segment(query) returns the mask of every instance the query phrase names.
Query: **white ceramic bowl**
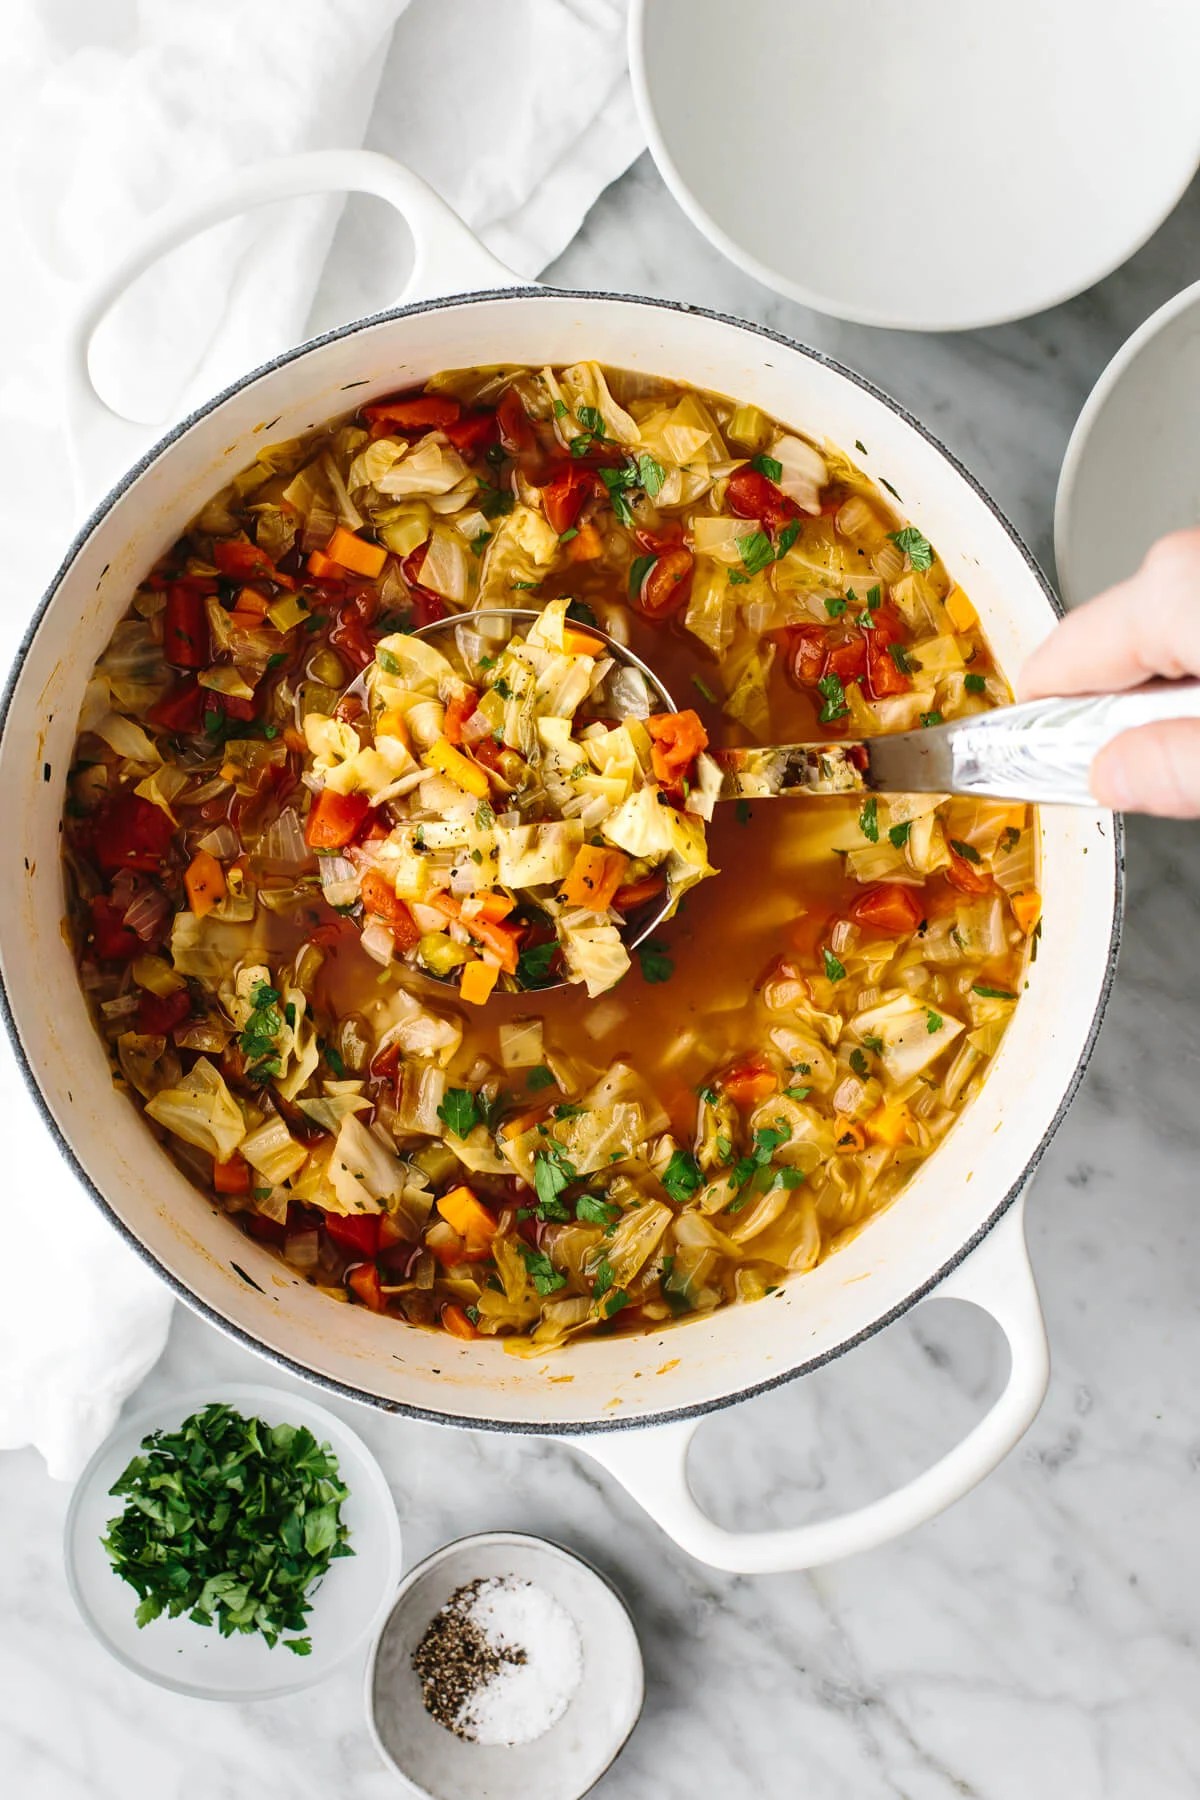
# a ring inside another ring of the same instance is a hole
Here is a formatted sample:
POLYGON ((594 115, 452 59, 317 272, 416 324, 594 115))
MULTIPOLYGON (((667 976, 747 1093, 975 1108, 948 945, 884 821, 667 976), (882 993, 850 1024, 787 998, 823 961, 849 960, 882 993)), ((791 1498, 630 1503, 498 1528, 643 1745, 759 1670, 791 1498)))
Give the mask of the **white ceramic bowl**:
POLYGON ((580 1800, 611 1766, 637 1724, 644 1698, 644 1672, 637 1636, 625 1603, 607 1580, 583 1559, 549 1541, 518 1533, 494 1532, 461 1539, 439 1550, 414 1568, 404 1580, 372 1654, 366 1678, 367 1713, 378 1750, 425 1800, 524 1800, 580 1800), (458 1737, 427 1714, 411 1658, 432 1618, 461 1586, 481 1578, 507 1576, 532 1582, 554 1597, 575 1622, 582 1648, 583 1676, 564 1713, 548 1731, 530 1743, 509 1747, 481 1745, 458 1737))
POLYGON ((1194 97, 1200 57, 1200 5, 1185 0, 1004 0, 1004 5, 941 0, 632 0, 630 49, 634 88, 654 159, 679 203, 716 247, 756 278, 819 311, 871 325, 930 330, 976 328, 1033 313, 1071 297, 1119 266, 1149 237, 1182 195, 1200 159, 1200 113, 1194 97))
POLYGON ((1135 571, 1151 543, 1168 532, 1200 523, 1200 281, 1165 302, 1120 348, 1096 383, 1074 427, 1061 470, 1055 506, 1055 549, 1060 587, 1069 604, 1076 604, 1135 571))
POLYGON ((400 1528, 391 1494, 378 1463, 359 1437, 330 1412, 300 1394, 264 1386, 219 1384, 173 1397, 121 1422, 89 1462, 74 1490, 64 1528, 67 1580, 82 1616, 104 1647, 128 1668, 163 1687, 198 1698, 239 1701, 278 1697, 322 1681, 365 1640, 389 1605, 401 1573, 400 1528), (120 1513, 125 1503, 108 1493, 150 1430, 173 1428, 211 1402, 225 1402, 244 1415, 305 1426, 332 1447, 349 1494, 342 1511, 355 1555, 334 1560, 314 1593, 307 1625, 312 1654, 300 1657, 279 1643, 272 1650, 259 1634, 221 1637, 216 1629, 162 1616, 140 1630, 135 1623, 136 1593, 116 1574, 100 1542, 108 1520, 120 1513))

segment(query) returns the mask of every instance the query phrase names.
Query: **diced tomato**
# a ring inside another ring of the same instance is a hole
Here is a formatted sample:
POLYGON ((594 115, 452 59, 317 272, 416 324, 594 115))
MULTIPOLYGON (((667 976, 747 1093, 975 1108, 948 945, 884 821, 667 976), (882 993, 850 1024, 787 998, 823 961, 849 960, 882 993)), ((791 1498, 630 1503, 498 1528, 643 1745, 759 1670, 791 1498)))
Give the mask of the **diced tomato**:
POLYGON ((91 941, 95 956, 102 961, 127 962, 146 951, 146 945, 136 932, 124 924, 122 911, 104 896, 95 896, 91 902, 91 941))
POLYGON ((287 1233, 286 1224, 257 1213, 251 1213, 246 1219, 246 1228, 250 1236, 260 1241, 269 1243, 279 1248, 283 1247, 287 1233))
POLYGON ((437 428, 444 429, 455 424, 461 416, 461 404, 451 396, 421 394, 377 403, 363 407, 363 415, 372 427, 378 425, 404 432, 422 432, 437 428))
POLYGON ((612 905, 617 911, 628 913, 652 901, 662 893, 665 883, 663 877, 657 873, 651 873, 634 882, 618 888, 613 898, 612 905))
POLYGON ((97 818, 94 838, 96 859, 101 869, 108 871, 127 869, 153 871, 158 869, 170 848, 174 827, 162 808, 126 789, 103 805, 97 818))
POLYGON ((950 854, 950 862, 945 871, 946 879, 962 892, 971 895, 980 895, 989 892, 993 883, 989 873, 972 865, 970 861, 951 849, 950 854))
POLYGON ((910 679, 901 669, 887 646, 872 642, 870 647, 868 681, 872 693, 877 699, 906 692, 911 688, 910 679))
POLYGON ((171 732, 185 734, 197 733, 201 728, 203 714, 208 696, 193 677, 187 677, 172 690, 148 709, 146 717, 149 723, 171 732))
POLYGON ((220 1194, 244 1194, 248 1192, 251 1184, 250 1177, 250 1167, 244 1158, 236 1151, 225 1161, 214 1160, 213 1169, 213 1183, 214 1191, 220 1194))
POLYGON ((597 489, 597 478, 593 471, 575 465, 566 468, 540 490, 543 508, 548 522, 556 533, 560 535, 575 526, 585 500, 597 489))
POLYGON ((177 667, 191 669, 204 668, 209 660, 209 631, 204 596, 193 588, 179 583, 168 587, 163 616, 163 654, 165 661, 177 667))
POLYGON ((480 1334, 467 1315, 466 1311, 458 1303, 448 1302, 443 1305, 440 1312, 440 1319, 442 1326, 449 1334, 465 1340, 477 1339, 480 1334))
POLYGON ((890 935, 908 935, 916 929, 924 915, 923 907, 912 888, 900 883, 885 882, 872 886, 856 899, 850 910, 850 916, 858 924, 870 929, 890 935))
POLYGON ((443 734, 452 745, 460 745, 463 740, 463 726, 476 710, 479 698, 474 688, 468 688, 462 695, 453 695, 446 707, 443 723, 443 734))
POLYGON ((227 718, 242 722, 251 722, 257 717, 257 701, 236 696, 221 694, 209 691, 206 695, 206 710, 212 709, 220 712, 227 718))
POLYGON ((191 999, 186 987, 162 997, 146 991, 141 996, 137 1014, 138 1028, 141 1032, 153 1035, 167 1035, 191 1013, 191 999))
POLYGON ((441 597, 424 587, 412 589, 413 615, 414 623, 419 628, 447 617, 450 609, 441 597))
POLYGON ((837 675, 844 682, 862 678, 866 674, 868 652, 864 634, 856 629, 853 636, 839 643, 834 643, 828 650, 824 672, 837 675))
POLYGON ((359 793, 342 795, 323 787, 314 798, 306 826, 306 842, 313 848, 342 848, 353 840, 371 809, 367 796, 359 793))
POLYGON ((365 910, 387 923, 395 938, 397 949, 402 953, 416 944, 422 936, 406 903, 397 896, 392 886, 378 871, 370 870, 362 878, 361 893, 365 910))
POLYGON ((815 687, 821 678, 825 665, 827 650, 827 635, 823 627, 814 625, 798 627, 789 634, 787 649, 787 674, 794 684, 800 687, 815 687))
POLYGON ((351 1269, 346 1276, 347 1283, 359 1300, 375 1312, 382 1312, 386 1310, 386 1301, 382 1292, 379 1270, 373 1262, 364 1262, 351 1269))
POLYGON ((633 597, 635 604, 645 617, 656 620, 672 615, 685 605, 690 595, 694 565, 692 552, 680 546, 659 555, 644 575, 640 589, 633 597))
POLYGON ((763 1056, 753 1055, 738 1062, 719 1078, 719 1084, 727 1096, 740 1108, 749 1108, 777 1092, 780 1084, 778 1075, 763 1056))
POLYGON ((500 441, 506 451, 513 456, 519 456, 536 448, 536 439, 531 421, 516 389, 509 386, 500 398, 496 411, 496 418, 500 441))
POLYGON ((376 1213, 342 1215, 326 1213, 323 1221, 325 1229, 332 1240, 358 1257, 373 1258, 378 1254, 380 1247, 380 1223, 383 1215, 376 1213))
POLYGON ((646 726, 652 740, 652 767, 658 782, 668 786, 676 784, 685 776, 699 754, 708 744, 707 732, 701 720, 692 709, 674 713, 653 715, 646 720, 646 726))
POLYGON ((832 912, 828 906, 808 906, 792 922, 788 928, 788 938, 793 949, 807 961, 817 960, 819 947, 828 934, 828 927, 832 912))
POLYGON ((464 413, 458 421, 443 427, 446 437, 461 454, 469 456, 487 448, 498 439, 498 427, 496 413, 491 410, 464 413))
POLYGON ((729 510, 739 517, 760 520, 769 530, 775 530, 790 520, 799 516, 800 510, 796 503, 766 476, 746 465, 735 471, 727 480, 726 499, 729 510))
POLYGON ((279 571, 263 549, 247 540, 237 539, 217 539, 213 545, 213 561, 219 572, 228 579, 241 581, 264 579, 286 587, 294 586, 292 579, 279 571))
POLYGON ((370 665, 375 655, 375 643, 356 608, 351 604, 340 609, 337 622, 330 631, 330 644, 345 656, 357 673, 370 665))
POLYGON ((369 1066, 371 1077, 383 1080, 393 1080, 398 1072, 401 1056, 399 1043, 393 1042, 375 1054, 369 1066))
POLYGON ((641 550, 659 555, 680 546, 683 542, 684 528, 682 521, 676 517, 665 517, 654 530, 639 525, 634 528, 634 538, 641 550))

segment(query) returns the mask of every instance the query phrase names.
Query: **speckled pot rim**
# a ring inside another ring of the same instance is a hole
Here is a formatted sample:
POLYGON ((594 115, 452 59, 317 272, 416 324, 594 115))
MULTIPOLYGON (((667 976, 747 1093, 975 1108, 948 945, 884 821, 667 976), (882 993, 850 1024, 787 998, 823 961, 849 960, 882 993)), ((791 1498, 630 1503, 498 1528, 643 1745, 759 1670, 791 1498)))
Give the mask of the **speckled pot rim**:
MULTIPOLYGON (((157 1259, 115 1211, 82 1166, 42 1094, 19 1033, 1 972, 0 1011, 32 1101, 73 1172, 122 1237, 187 1306, 244 1347, 338 1396, 386 1412, 448 1426, 544 1437, 565 1437, 644 1429, 707 1415, 779 1387, 829 1363, 888 1327, 928 1295, 972 1253, 1029 1184, 1072 1102, 1093 1053, 1114 982, 1121 939, 1125 882, 1124 829, 1120 816, 1113 815, 1114 878, 1113 919, 1107 967, 1085 1044, 1056 1112, 1021 1173, 985 1221, 948 1260, 884 1314, 834 1347, 772 1376, 694 1404, 632 1418, 560 1423, 553 1420, 488 1420, 388 1399, 321 1373, 271 1347, 203 1301, 157 1259)), ((75 537, 29 622, 0 699, 0 741, 29 649, 63 581, 88 538, 137 479, 197 423, 262 376, 303 358, 311 351, 390 321, 475 304, 554 298, 576 301, 603 301, 695 315, 779 345, 827 368, 887 407, 938 452, 983 503, 1018 550, 1056 615, 1065 610, 1026 544, 987 492, 945 445, 897 401, 865 377, 835 359, 770 328, 691 303, 606 291, 535 286, 476 291, 400 306, 357 319, 307 341, 263 363, 198 407, 150 448, 97 505, 75 537)))

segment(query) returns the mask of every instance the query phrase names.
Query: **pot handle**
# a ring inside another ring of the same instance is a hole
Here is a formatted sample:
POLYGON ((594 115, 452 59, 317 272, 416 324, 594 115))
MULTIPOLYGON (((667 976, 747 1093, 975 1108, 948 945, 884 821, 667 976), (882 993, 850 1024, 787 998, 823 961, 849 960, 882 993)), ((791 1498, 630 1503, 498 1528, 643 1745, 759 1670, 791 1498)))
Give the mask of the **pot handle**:
POLYGON ((687 1479, 687 1453, 703 1418, 625 1432, 588 1434, 567 1440, 601 1464, 684 1550, 701 1562, 736 1573, 757 1574, 810 1569, 881 1545, 938 1515, 973 1488, 1000 1463, 1032 1423, 1044 1398, 1049 1376, 1049 1357, 1044 1321, 1023 1233, 1023 1193, 968 1258, 927 1297, 964 1299, 990 1313, 1006 1335, 1011 1361, 1007 1384, 998 1399, 967 1436, 927 1470, 893 1492, 855 1511, 794 1528, 750 1533, 731 1532, 715 1524, 698 1506, 687 1479))
POLYGON ((151 214, 121 255, 86 295, 68 335, 64 399, 78 490, 90 504, 160 433, 164 426, 136 423, 115 412, 99 395, 90 376, 89 349, 97 327, 124 290, 160 258, 204 230, 251 209, 285 199, 332 192, 366 193, 388 202, 408 224, 414 241, 414 267, 399 301, 434 298, 478 288, 523 286, 522 279, 492 255, 444 200, 415 173, 380 153, 364 150, 320 150, 267 161, 222 176, 151 214))

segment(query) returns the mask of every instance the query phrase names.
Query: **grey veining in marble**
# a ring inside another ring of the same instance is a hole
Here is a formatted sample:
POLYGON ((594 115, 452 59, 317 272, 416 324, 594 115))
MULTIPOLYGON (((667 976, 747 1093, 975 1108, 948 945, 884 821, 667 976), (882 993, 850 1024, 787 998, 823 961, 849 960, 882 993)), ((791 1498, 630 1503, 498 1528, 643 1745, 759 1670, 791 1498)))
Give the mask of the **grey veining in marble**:
MULTIPOLYGON (((542 1530, 586 1552, 613 1576, 633 1603, 647 1656, 647 1712, 626 1754, 597 1791, 606 1800, 754 1800, 768 1792, 822 1800, 1188 1800, 1200 1791, 1200 1555, 1196 1525, 1200 1486, 1200 1221, 1196 1200, 1200 1047, 1200 834, 1195 827, 1132 824, 1128 929, 1120 979, 1091 1073, 1035 1184, 1028 1219, 1056 1364, 1048 1402, 1030 1436, 994 1477, 948 1515, 899 1544, 811 1576, 744 1580, 702 1569, 674 1550, 597 1470, 560 1449, 360 1415, 356 1422, 382 1457, 402 1515, 408 1561, 461 1532, 496 1526, 542 1530)), ((375 1758, 361 1721, 359 1668, 298 1699, 242 1708, 201 1706, 148 1688, 107 1660, 77 1620, 63 1582, 58 1542, 67 1496, 27 1453, 0 1460, 0 1792, 19 1800, 383 1800, 400 1789, 375 1758)), ((1138 257, 1090 294, 1033 321, 970 335, 917 338, 826 321, 744 279, 694 234, 645 158, 604 196, 550 278, 565 284, 678 296, 763 321, 866 372, 932 426, 994 495, 1047 563, 1056 468, 1078 407, 1109 355, 1145 315, 1195 276, 1200 184, 1138 257)), ((745 1525, 792 1522, 809 1510, 862 1500, 920 1466, 976 1418, 1000 1379, 998 1336, 969 1308, 934 1303, 825 1371, 710 1422, 696 1446, 696 1482, 717 1517, 745 1525)), ((140 1399, 219 1376, 262 1377, 259 1363, 180 1310, 168 1352, 140 1399)))

